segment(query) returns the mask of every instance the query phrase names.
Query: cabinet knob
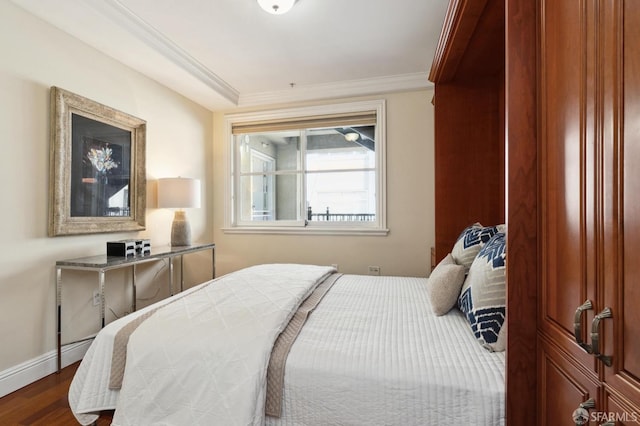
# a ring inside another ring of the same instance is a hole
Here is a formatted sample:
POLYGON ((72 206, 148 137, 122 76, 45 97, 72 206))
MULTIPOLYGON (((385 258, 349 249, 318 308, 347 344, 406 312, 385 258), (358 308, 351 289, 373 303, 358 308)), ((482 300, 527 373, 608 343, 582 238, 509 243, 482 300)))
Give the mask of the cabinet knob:
POLYGON ((581 403, 577 409, 573 413, 573 419, 576 426, 581 426, 589 423, 589 410, 595 407, 596 404, 594 398, 589 398, 588 400, 581 403))
POLYGON ((596 404, 594 399, 592 398, 590 398, 586 401, 585 401, 579 405, 579 409, 580 408, 588 410, 594 408, 595 408, 596 404))
POLYGON ((593 309, 593 305, 590 300, 586 300, 583 304, 576 309, 574 319, 574 334, 576 342, 580 347, 590 354, 592 353, 592 347, 588 344, 584 343, 582 339, 582 315, 584 311, 593 309))
POLYGON ((600 353, 599 336, 599 325, 601 320, 607 318, 612 318, 612 310, 607 306, 604 310, 595 316, 592 322, 591 338, 592 342, 592 352, 595 357, 603 361, 606 366, 612 366, 612 357, 610 356, 603 355, 600 353))

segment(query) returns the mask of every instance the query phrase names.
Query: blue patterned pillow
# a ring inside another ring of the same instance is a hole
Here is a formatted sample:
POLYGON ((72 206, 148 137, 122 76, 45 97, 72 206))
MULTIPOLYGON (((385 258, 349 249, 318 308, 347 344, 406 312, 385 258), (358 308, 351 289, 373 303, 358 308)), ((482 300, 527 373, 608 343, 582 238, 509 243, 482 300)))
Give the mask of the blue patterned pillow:
POLYGON ((456 263, 464 266, 467 272, 477 255, 483 246, 496 234, 500 231, 502 226, 497 226, 483 227, 480 223, 476 223, 463 230, 455 243, 451 253, 456 263))
POLYGON ((466 316, 476 337, 484 347, 491 351, 504 351, 506 342, 506 328, 503 327, 506 313, 506 278, 505 274, 506 252, 506 234, 500 231, 492 237, 482 248, 473 262, 458 299, 458 307, 466 316))

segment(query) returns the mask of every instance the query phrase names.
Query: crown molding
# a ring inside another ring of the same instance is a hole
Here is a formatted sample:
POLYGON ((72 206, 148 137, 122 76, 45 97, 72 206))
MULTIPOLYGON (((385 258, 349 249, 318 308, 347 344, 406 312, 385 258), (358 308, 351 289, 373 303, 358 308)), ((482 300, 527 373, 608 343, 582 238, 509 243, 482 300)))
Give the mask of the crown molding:
MULTIPOLYGON (((134 68, 211 110, 239 107, 269 105, 373 95, 395 92, 425 89, 434 86, 428 80, 427 72, 404 74, 318 84, 296 85, 290 88, 272 91, 241 93, 178 45, 123 4, 122 0, 87 0, 79 6, 91 10, 99 16, 117 24, 134 41, 149 48, 151 52, 166 60, 168 67, 174 67, 177 75, 184 74, 180 77, 176 76, 176 81, 167 81, 167 77, 150 70, 144 71, 132 64, 134 68)), ((48 9, 36 0, 12 0, 26 9, 39 16, 45 15, 48 9)), ((57 15, 50 23, 56 22, 63 31, 71 24, 69 19, 57 15)), ((101 49, 101 44, 87 39, 87 43, 101 49)))
POLYGON ((125 6, 118 0, 105 0, 89 3, 98 11, 122 26, 163 56, 203 83, 225 99, 237 105, 239 98, 239 92, 225 81, 152 26, 145 21, 125 6))
POLYGON ((240 94, 238 105, 240 107, 299 102, 324 99, 383 94, 387 93, 432 88, 433 84, 427 80, 427 73, 414 73, 408 74, 380 77, 368 79, 353 80, 313 85, 298 85, 286 90, 240 94))

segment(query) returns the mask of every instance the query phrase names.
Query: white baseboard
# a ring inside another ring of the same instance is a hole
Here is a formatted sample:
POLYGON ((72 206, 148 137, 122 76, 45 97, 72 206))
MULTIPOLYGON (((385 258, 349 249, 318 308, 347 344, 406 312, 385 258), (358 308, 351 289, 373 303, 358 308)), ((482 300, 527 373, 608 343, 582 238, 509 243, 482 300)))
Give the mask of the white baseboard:
MULTIPOLYGON (((38 357, 0 372, 0 398, 38 380, 57 371, 57 349, 38 357)), ((82 359, 93 340, 88 340, 67 345, 62 348, 62 368, 82 359)))

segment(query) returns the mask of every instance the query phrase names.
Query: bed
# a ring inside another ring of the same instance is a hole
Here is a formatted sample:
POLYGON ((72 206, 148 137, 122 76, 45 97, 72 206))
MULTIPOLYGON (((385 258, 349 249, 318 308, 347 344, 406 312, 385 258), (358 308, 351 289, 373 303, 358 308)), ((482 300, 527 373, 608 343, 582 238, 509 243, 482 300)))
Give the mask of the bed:
POLYGON ((78 369, 69 390, 69 404, 81 425, 95 422, 101 410, 114 410, 114 426, 153 424, 180 425, 249 425, 343 425, 376 424, 384 425, 467 424, 504 425, 504 352, 491 352, 479 344, 464 314, 456 309, 437 317, 429 301, 426 278, 342 275, 328 266, 272 264, 250 267, 207 282, 107 325, 96 337, 78 369), (112 365, 121 343, 113 343, 135 322, 134 330, 129 332, 120 386, 113 388, 112 365), (288 333, 287 324, 297 319, 300 311, 314 297, 317 302, 308 308, 292 344, 279 345, 280 337, 288 333), (284 367, 272 369, 274 344, 284 355, 284 367), (272 384, 272 378, 283 380, 279 387, 272 384))

